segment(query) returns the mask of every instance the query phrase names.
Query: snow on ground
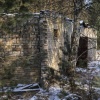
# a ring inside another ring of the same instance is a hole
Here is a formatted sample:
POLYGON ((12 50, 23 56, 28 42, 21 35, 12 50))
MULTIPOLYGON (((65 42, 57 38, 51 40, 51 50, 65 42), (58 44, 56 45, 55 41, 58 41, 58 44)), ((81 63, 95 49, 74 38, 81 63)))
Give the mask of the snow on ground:
POLYGON ((48 91, 44 91, 46 90, 38 92, 37 94, 33 96, 30 100, 82 100, 80 99, 81 97, 76 94, 73 94, 67 91, 67 92, 64 93, 66 94, 63 94, 62 89, 58 86, 51 86, 48 91), (61 97, 59 96, 62 95, 61 97))
POLYGON ((61 91, 61 88, 57 87, 50 87, 49 90, 50 95, 48 99, 49 100, 61 100, 58 96, 61 91))
POLYGON ((92 61, 88 63, 88 66, 91 67, 99 67, 100 65, 100 61, 92 61))
POLYGON ((61 88, 59 87, 50 87, 49 89, 49 93, 55 95, 59 94, 61 92, 61 88))
POLYGON ((93 75, 100 76, 100 61, 92 61, 88 63, 88 68, 87 69, 85 68, 76 68, 76 72, 77 72, 87 73, 85 72, 89 73, 90 71, 91 75, 93 75))
MULTIPOLYGON (((38 90, 40 91, 28 99, 29 100, 81 100, 81 97, 79 95, 70 93, 71 92, 66 91, 66 93, 64 94, 62 93, 63 89, 56 85, 57 86, 52 86, 47 90, 49 91, 45 90, 44 90, 41 88, 40 87, 38 83, 34 83, 36 84, 27 84, 29 85, 23 84, 18 84, 16 88, 13 89, 13 92, 24 91, 33 91, 38 90), (60 95, 63 95, 61 98, 60 95), (36 87, 38 88, 33 88, 36 87)), ((86 73, 90 73, 89 74, 94 76, 95 75, 99 75, 100 77, 100 61, 92 61, 94 62, 89 62, 88 67, 87 69, 81 68, 76 68, 76 72, 86 73)), ((94 88, 96 93, 100 94, 100 88, 94 88)), ((85 84, 84 87, 86 87, 86 90, 88 90, 88 85, 89 84, 85 84)), ((4 89, 6 92, 8 88, 5 87, 4 89)), ((25 100, 27 99, 15 99, 18 100, 25 100)), ((86 80, 86 76, 85 79, 87 82, 88 83, 88 80, 86 80)), ((2 98, 6 98, 4 95, 2 98)), ((100 100, 100 98, 97 99, 100 100)), ((77 83, 79 84, 78 81, 77 83)), ((81 82, 80 84, 82 84, 81 82)))
MULTIPOLYGON (((81 76, 80 82, 76 82, 80 85, 81 84, 82 85, 83 84, 84 85, 84 89, 87 90, 89 89, 89 84, 92 83, 94 78, 99 77, 100 77, 100 61, 92 61, 88 63, 88 67, 86 68, 76 68, 76 72, 80 73, 80 78, 81 76)), ((91 88, 95 89, 94 90, 96 94, 97 93, 99 96, 100 94, 100 86, 98 89, 96 86, 91 88)), ((98 99, 99 100, 100 100, 100 95, 98 99)), ((95 80, 94 79, 94 81, 95 81, 95 80)))
POLYGON ((100 61, 92 61, 91 63, 90 61, 88 65, 89 69, 93 70, 92 73, 95 74, 97 75, 95 76, 100 76, 100 61))
POLYGON ((42 90, 40 91, 29 100, 61 100, 58 96, 61 91, 61 88, 59 87, 50 87, 48 91, 48 93, 46 90, 42 90))

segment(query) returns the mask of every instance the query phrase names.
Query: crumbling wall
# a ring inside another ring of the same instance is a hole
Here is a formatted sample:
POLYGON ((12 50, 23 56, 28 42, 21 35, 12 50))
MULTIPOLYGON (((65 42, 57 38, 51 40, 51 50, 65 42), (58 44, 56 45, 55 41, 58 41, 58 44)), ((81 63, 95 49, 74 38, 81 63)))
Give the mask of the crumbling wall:
MULTIPOLYGON (((60 61, 60 58, 63 57, 62 51, 60 48, 64 46, 64 39, 65 31, 70 28, 67 28, 68 25, 66 23, 65 18, 58 14, 52 13, 47 13, 43 12, 41 13, 37 13, 33 14, 31 18, 26 20, 27 21, 21 24, 22 25, 19 24, 18 23, 16 27, 11 27, 10 32, 5 32, 5 31, 1 29, 0 34, 1 32, 0 39, 0 71, 3 72, 0 76, 0 79, 3 80, 7 79, 9 77, 1 77, 5 74, 6 74, 5 70, 6 68, 10 72, 12 76, 10 79, 17 83, 27 83, 40 82, 47 79, 50 75, 49 71, 52 69, 59 72, 59 67, 58 65, 60 61)), ((66 35, 68 33, 67 31, 66 35)))
POLYGON ((8 81, 4 83, 11 83, 11 81, 15 83, 13 84, 20 83, 30 83, 37 82, 39 81, 40 73, 40 67, 41 67, 38 63, 38 57, 37 57, 39 54, 38 42, 39 38, 38 33, 38 20, 39 20, 36 16, 32 16, 34 17, 28 20, 27 18, 27 21, 21 25, 17 23, 17 26, 15 27, 12 26, 10 29, 9 26, 7 26, 9 31, 2 30, 2 28, 1 27, 0 36, 0 74, 0 80, 4 81, 8 81))
MULTIPOLYGON (((92 28, 83 28, 81 36, 84 37, 88 37, 88 56, 87 60, 91 61, 96 60, 96 56, 97 42, 97 34, 96 30, 95 30, 92 28)), ((84 43, 84 45, 85 45, 85 44, 84 43)))

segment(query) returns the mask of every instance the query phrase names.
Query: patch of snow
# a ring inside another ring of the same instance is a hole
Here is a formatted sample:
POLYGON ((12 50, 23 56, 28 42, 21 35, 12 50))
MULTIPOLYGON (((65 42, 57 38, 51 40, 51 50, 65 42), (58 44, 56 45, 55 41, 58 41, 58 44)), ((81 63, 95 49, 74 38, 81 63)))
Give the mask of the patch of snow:
POLYGON ((66 80, 68 80, 68 77, 63 75, 61 75, 61 79, 66 80))
POLYGON ((95 93, 96 91, 99 95, 100 93, 100 88, 98 88, 94 87, 95 93))
POLYGON ((61 92, 61 88, 57 87, 50 87, 49 89, 49 93, 54 94, 52 95, 56 95, 60 93, 61 92))
POLYGON ((84 0, 85 4, 91 4, 92 2, 92 0, 84 0))
POLYGON ((84 21, 82 20, 78 23, 82 24, 84 21))
POLYGON ((30 100, 37 100, 39 98, 37 96, 33 96, 30 100))
POLYGON ((88 66, 91 67, 96 67, 100 65, 100 61, 92 61, 88 63, 88 66))
POLYGON ((95 76, 100 76, 100 61, 91 61, 93 62, 89 62, 88 67, 91 71, 92 69, 92 74, 97 75, 95 76))
POLYGON ((40 13, 33 13, 34 17, 39 18, 40 13))
POLYGON ((83 68, 76 68, 76 72, 86 72, 87 70, 83 68))
POLYGON ((54 87, 50 87, 49 90, 49 91, 44 90, 42 89, 29 100, 60 100, 61 100, 58 95, 61 91, 61 88, 56 86, 52 86, 54 87), (47 99, 47 98, 48 98, 49 99, 47 99))
POLYGON ((88 63, 88 68, 87 69, 81 68, 76 68, 76 72, 88 73, 94 76, 97 75, 95 76, 100 76, 100 61, 93 61, 88 63))
POLYGON ((18 84, 17 87, 21 87, 25 86, 25 84, 18 84))
POLYGON ((49 96, 48 100, 62 100, 56 95, 52 95, 50 96, 49 96))
POLYGON ((8 13, 10 14, 6 14, 7 16, 14 17, 15 15, 16 14, 12 14, 8 13))
POLYGON ((50 95, 48 100, 61 100, 58 96, 58 95, 61 91, 61 88, 57 87, 50 87, 49 90, 50 95))

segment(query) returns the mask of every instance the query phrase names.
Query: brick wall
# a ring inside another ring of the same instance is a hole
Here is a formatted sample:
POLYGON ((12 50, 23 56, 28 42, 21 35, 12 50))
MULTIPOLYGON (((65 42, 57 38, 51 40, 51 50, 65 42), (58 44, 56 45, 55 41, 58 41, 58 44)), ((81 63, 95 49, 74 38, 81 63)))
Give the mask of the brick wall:
POLYGON ((3 80, 3 79, 6 80, 7 78, 6 74, 8 73, 5 71, 9 71, 9 69, 13 77, 9 78, 14 81, 12 82, 19 83, 32 83, 41 81, 41 76, 44 81, 50 76, 49 72, 51 68, 52 69, 59 72, 59 67, 58 65, 60 61, 59 58, 61 58, 63 56, 62 52, 60 48, 64 46, 64 35, 66 31, 67 25, 65 22, 64 18, 60 15, 55 14, 55 17, 53 13, 44 14, 46 13, 41 14, 35 13, 37 14, 32 15, 32 17, 22 24, 20 25, 18 24, 17 26, 9 30, 12 32, 8 33, 3 30, 0 31, 0 73, 3 73, 0 75, 0 79, 3 80), (5 75, 5 77, 2 76, 5 75))
POLYGON ((9 78, 14 81, 12 82, 19 83, 31 83, 39 81, 40 73, 40 67, 41 67, 38 63, 38 57, 37 57, 39 54, 38 42, 39 38, 38 33, 38 20, 39 20, 36 16, 32 16, 34 17, 30 19, 25 23, 24 22, 22 26, 20 25, 16 25, 18 26, 11 29, 10 28, 11 33, 8 33, 3 30, 0 33, 0 57, 3 59, 0 59, 0 70, 2 74, 0 76, 1 80, 6 80, 8 81, 9 79, 7 80, 8 77, 6 75, 9 70, 11 74, 12 72, 12 78, 9 78), (11 70, 13 69, 13 73, 11 70), (5 77, 2 76, 5 75, 5 77), (5 71, 6 69, 7 71, 5 71))

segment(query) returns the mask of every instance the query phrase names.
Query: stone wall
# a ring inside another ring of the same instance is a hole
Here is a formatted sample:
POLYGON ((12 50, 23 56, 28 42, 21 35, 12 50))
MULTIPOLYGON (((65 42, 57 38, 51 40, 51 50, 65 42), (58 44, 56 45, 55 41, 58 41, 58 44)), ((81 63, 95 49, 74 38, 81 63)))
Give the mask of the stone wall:
MULTIPOLYGON (((64 35, 68 33, 72 33, 72 26, 70 26, 71 28, 68 28, 68 25, 73 25, 70 22, 67 24, 64 17, 58 14, 52 13, 47 13, 43 12, 41 13, 36 13, 32 15, 32 17, 25 22, 20 25, 21 24, 16 25, 18 26, 10 29, 10 33, 3 30, 0 31, 0 74, 0 79, 5 81, 5 80, 9 81, 9 79, 14 82, 15 83, 31 83, 45 81, 50 76, 50 72, 48 72, 52 69, 55 71, 59 72, 59 67, 58 65, 60 61, 59 59, 62 57, 63 57, 62 51, 60 48, 64 46, 64 35), (7 74, 9 71, 10 75, 7 74), (2 76, 4 75, 5 77, 2 76)), ((70 38, 70 34, 69 34, 69 38, 70 38)))
POLYGON ((8 81, 11 81, 15 83, 30 83, 37 82, 39 81, 40 73, 40 67, 41 67, 38 63, 38 58, 40 50, 39 49, 38 45, 39 37, 38 33, 39 33, 38 27, 39 19, 35 15, 30 19, 26 21, 26 22, 21 25, 17 23, 17 27, 12 27, 12 29, 11 30, 8 25, 8 29, 10 30, 10 32, 3 30, 0 31, 0 74, 0 80, 3 80, 8 82, 9 83, 8 81))

